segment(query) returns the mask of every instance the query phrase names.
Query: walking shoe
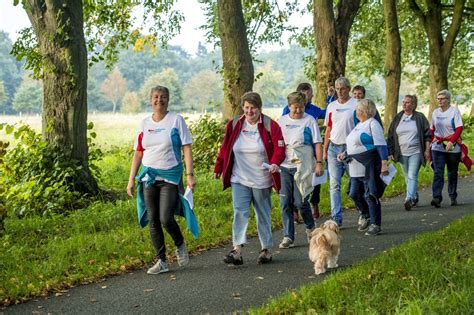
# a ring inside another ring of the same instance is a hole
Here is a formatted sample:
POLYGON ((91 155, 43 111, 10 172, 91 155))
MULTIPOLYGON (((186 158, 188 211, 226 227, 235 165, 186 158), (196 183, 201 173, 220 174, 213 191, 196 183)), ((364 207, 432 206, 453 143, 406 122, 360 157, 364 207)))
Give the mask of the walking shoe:
POLYGON ((312 212, 313 217, 314 219, 318 219, 320 217, 319 208, 318 204, 310 204, 312 212))
POLYGON ((187 249, 185 242, 184 242, 176 249, 176 253, 177 261, 179 266, 184 266, 188 264, 189 262, 189 257, 187 249))
POLYGON ((406 211, 410 211, 412 207, 413 203, 411 199, 407 199, 404 204, 404 207, 406 211))
POLYGON ((370 221, 369 219, 362 216, 360 217, 363 219, 359 220, 358 231, 362 231, 361 232, 365 230, 369 227, 370 221))
POLYGON ((433 198, 431 202, 431 205, 435 207, 436 208, 440 208, 441 202, 441 200, 437 198, 433 198))
POLYGON ((306 229, 306 233, 308 245, 310 243, 311 237, 311 233, 313 232, 314 228, 312 229, 306 229))
POLYGON ((417 193, 415 197, 412 201, 412 207, 416 207, 417 206, 419 201, 418 195, 417 193))
POLYGON ((363 224, 364 221, 366 221, 366 219, 363 215, 359 215, 358 222, 358 224, 359 226, 363 224))
POLYGON ((169 271, 166 261, 159 259, 155 265, 148 269, 147 274, 157 274, 164 273, 169 271))
POLYGON ((231 250, 229 254, 225 256, 223 261, 228 264, 241 265, 243 264, 243 259, 240 253, 239 253, 235 250, 231 250))
POLYGON ((454 198, 452 199, 451 200, 451 206, 455 206, 458 205, 457 200, 458 199, 454 198))
POLYGON ((280 250, 281 249, 285 249, 290 248, 295 246, 294 243, 294 241, 290 238, 285 236, 279 245, 280 250))
POLYGON ((366 233, 364 234, 367 235, 374 236, 380 234, 381 232, 381 227, 375 224, 371 224, 368 229, 366 233))
POLYGON ((268 263, 272 261, 272 255, 268 249, 262 249, 259 254, 257 261, 258 264, 264 264, 268 263))

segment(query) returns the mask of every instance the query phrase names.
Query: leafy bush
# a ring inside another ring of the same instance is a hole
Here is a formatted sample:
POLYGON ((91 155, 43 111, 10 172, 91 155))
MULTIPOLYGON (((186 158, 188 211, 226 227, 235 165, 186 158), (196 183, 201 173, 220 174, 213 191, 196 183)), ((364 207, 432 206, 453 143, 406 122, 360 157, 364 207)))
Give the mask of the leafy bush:
MULTIPOLYGON (((42 139, 41 135, 38 134, 27 125, 22 125, 18 128, 5 124, 0 124, 0 130, 5 129, 7 134, 13 133, 15 139, 19 140, 18 144, 7 151, 0 166, 1 179, 0 184, 3 188, 1 195, 9 215, 22 216, 36 214, 61 213, 78 207, 81 202, 83 195, 74 189, 74 185, 78 171, 82 169, 82 165, 68 156, 65 151, 42 139)), ((91 172, 96 176, 100 175, 100 171, 94 164, 101 156, 101 151, 93 146, 92 139, 87 139, 91 147, 90 164, 91 172)), ((91 136, 95 138, 95 134, 91 132, 91 136)), ((91 129, 93 125, 88 127, 91 129)))
POLYGON ((474 131, 474 116, 471 116, 467 114, 464 114, 462 117, 464 134, 465 133, 468 132, 468 133, 474 131))
POLYGON ((190 124, 190 128, 193 138, 193 161, 197 170, 210 170, 214 165, 224 134, 224 124, 220 119, 214 118, 207 114, 200 117, 200 119, 190 124))

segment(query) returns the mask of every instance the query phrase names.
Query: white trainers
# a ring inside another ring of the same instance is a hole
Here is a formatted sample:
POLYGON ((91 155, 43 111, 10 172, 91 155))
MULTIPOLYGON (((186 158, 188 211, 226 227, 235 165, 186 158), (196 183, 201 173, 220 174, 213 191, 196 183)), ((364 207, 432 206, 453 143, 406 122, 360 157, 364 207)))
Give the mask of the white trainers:
POLYGON ((189 257, 187 249, 185 242, 183 242, 181 246, 180 246, 176 249, 176 253, 177 261, 179 266, 184 266, 188 264, 189 262, 189 257))
POLYGON ((312 229, 306 229, 306 233, 308 245, 310 243, 311 239, 311 233, 313 232, 314 228, 312 229))
POLYGON ((293 240, 291 240, 291 238, 285 236, 280 244, 279 243, 279 248, 281 249, 285 249, 290 248, 295 246, 293 240))
POLYGON ((157 274, 164 273, 169 271, 166 261, 159 259, 155 265, 148 269, 147 274, 157 274))

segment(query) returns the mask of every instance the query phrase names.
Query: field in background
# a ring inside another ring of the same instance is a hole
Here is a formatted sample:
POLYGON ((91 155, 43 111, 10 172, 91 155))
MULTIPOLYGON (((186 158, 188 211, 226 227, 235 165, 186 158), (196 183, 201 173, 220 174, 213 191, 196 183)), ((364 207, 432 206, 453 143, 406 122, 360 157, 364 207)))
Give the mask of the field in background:
MULTIPOLYGON (((123 147, 133 145, 133 140, 136 134, 137 129, 141 120, 150 113, 129 114, 115 113, 117 114, 107 113, 88 113, 89 122, 94 122, 94 130, 97 134, 96 143, 103 148, 109 148, 115 146, 123 147)), ((0 123, 16 124, 22 122, 27 124, 40 133, 41 127, 41 115, 5 116, 0 115, 0 123)), ((263 112, 272 118, 277 119, 281 114, 283 108, 267 108, 263 107, 263 112)), ((199 113, 179 113, 185 118, 188 123, 197 120, 203 114, 199 113)), ((12 141, 12 136, 6 136, 4 132, 0 132, 0 140, 12 141)), ((470 106, 458 106, 462 113, 468 114, 470 110, 470 106)), ((428 109, 427 106, 422 106, 418 109, 426 114, 428 109)), ((210 115, 216 117, 220 116, 220 113, 211 113, 210 115)))
MULTIPOLYGON (((107 113, 89 113, 88 117, 88 121, 94 123, 94 130, 97 134, 96 143, 103 148, 109 148, 115 146, 123 147, 126 146, 132 146, 140 121, 150 113, 129 114, 115 113, 117 114, 107 113)), ((30 126, 37 132, 41 131, 41 115, 5 116, 0 115, 0 123, 17 124, 24 123, 30 126)), ((273 118, 277 118, 281 113, 281 108, 264 108, 263 112, 273 118)), ((202 114, 182 113, 188 123, 199 119, 202 114)), ((12 141, 13 137, 0 131, 0 141, 12 141)), ((212 113, 211 116, 219 116, 221 115, 212 113)))

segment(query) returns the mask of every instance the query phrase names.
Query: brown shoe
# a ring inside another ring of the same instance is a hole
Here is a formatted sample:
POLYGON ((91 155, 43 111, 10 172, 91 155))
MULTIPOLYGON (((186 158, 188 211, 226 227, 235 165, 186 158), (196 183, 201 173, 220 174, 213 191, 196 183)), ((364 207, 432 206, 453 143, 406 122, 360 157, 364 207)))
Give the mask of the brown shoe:
POLYGON ((320 218, 320 216, 318 204, 310 204, 312 212, 313 218, 316 219, 320 218))
POLYGON ((301 219, 300 221, 299 213, 296 211, 293 212, 294 223, 297 224, 301 224, 301 219))

